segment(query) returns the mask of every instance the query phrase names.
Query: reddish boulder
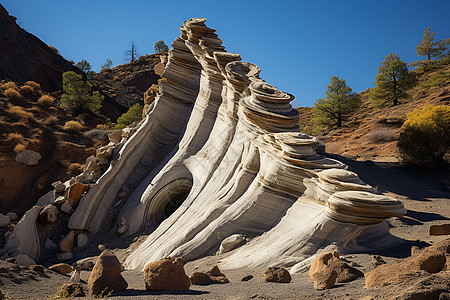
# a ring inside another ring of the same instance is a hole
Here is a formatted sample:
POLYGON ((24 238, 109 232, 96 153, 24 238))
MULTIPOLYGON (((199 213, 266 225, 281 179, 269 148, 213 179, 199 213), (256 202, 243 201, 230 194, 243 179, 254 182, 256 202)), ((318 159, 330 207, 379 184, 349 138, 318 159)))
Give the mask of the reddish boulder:
POLYGON ((117 292, 127 290, 128 284, 122 276, 121 273, 122 267, 119 261, 112 251, 108 250, 104 250, 100 255, 93 269, 89 278, 88 283, 89 295, 93 296, 97 296, 101 294, 107 294, 111 292, 117 292))
POLYGON ((429 230, 429 234, 432 235, 449 235, 450 233, 450 224, 443 224, 439 225, 431 225, 429 230))
POLYGON ((314 288, 317 290, 322 290, 331 288, 335 285, 338 274, 333 268, 329 267, 325 267, 316 272, 312 274, 311 278, 314 282, 314 288))
POLYGON ((90 186, 82 183, 74 183, 67 191, 67 198, 70 205, 74 208, 77 206, 79 201, 83 194, 89 190, 90 186))
POLYGON ((144 270, 144 279, 146 286, 146 290, 159 291, 185 291, 189 289, 191 283, 189 277, 185 273, 184 268, 184 264, 180 258, 165 258, 165 259, 147 264, 144 270))
POLYGON ((211 270, 205 273, 199 272, 194 272, 189 278, 192 284, 197 285, 203 285, 218 284, 229 283, 229 281, 223 273, 221 273, 221 272, 217 266, 214 266, 211 270))
POLYGON ((277 267, 270 267, 268 268, 267 268, 264 274, 264 280, 268 282, 289 283, 291 280, 291 276, 289 272, 286 269, 277 267))
POLYGON ((55 264, 48 268, 50 270, 57 272, 61 274, 66 275, 70 274, 73 270, 72 266, 69 265, 65 263, 57 263, 59 264, 55 264))

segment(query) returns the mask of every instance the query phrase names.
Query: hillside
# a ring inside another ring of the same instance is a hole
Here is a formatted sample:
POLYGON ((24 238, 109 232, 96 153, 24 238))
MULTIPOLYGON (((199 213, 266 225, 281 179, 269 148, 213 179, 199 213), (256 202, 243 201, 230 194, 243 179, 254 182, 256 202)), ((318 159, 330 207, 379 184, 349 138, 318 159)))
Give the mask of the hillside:
MULTIPOLYGON (((410 99, 403 99, 400 105, 388 108, 376 110, 372 109, 368 95, 369 89, 360 93, 363 104, 359 110, 355 113, 350 121, 345 123, 342 128, 335 128, 324 132, 321 138, 326 144, 326 149, 327 153, 335 154, 363 161, 367 160, 389 162, 395 162, 399 161, 400 157, 397 147, 397 142, 401 127, 408 113, 417 108, 421 108, 428 105, 450 105, 450 65, 446 64, 437 69, 429 71, 419 75, 418 80, 418 85, 409 92, 410 99), (429 87, 435 80, 437 75, 442 75, 447 79, 442 86, 435 86, 429 87)), ((299 107, 300 115, 300 128, 311 135, 313 127, 311 107, 299 107)))

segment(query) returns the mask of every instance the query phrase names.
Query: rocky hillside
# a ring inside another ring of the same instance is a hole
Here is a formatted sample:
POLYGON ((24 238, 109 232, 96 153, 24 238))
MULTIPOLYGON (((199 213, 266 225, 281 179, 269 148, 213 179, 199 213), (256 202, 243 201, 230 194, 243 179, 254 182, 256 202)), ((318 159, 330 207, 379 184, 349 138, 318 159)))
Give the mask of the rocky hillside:
POLYGON ((62 73, 70 70, 81 73, 81 71, 63 58, 56 49, 47 45, 35 36, 27 32, 16 24, 16 18, 10 15, 4 7, 0 3, 0 80, 10 80, 23 83, 30 80, 40 83, 43 90, 51 92, 62 89, 62 73))
MULTIPOLYGON (((326 152, 336 154, 360 160, 370 160, 377 161, 394 162, 398 161, 400 157, 397 146, 397 142, 401 127, 408 113, 417 108, 421 108, 430 104, 437 105, 450 105, 450 64, 444 64, 436 69, 419 74, 418 81, 418 85, 409 92, 410 99, 403 99, 400 105, 393 107, 377 110, 372 109, 368 95, 369 89, 360 93, 363 103, 362 107, 356 112, 351 120, 344 124, 343 128, 327 130, 323 133, 321 138, 326 144, 326 152)), ((300 128, 305 132, 311 134, 313 130, 312 113, 312 108, 304 107, 299 108, 300 114, 300 128)))
POLYGON ((91 78, 90 82, 96 86, 102 93, 105 97, 105 101, 111 99, 127 109, 137 103, 143 104, 143 95, 152 84, 157 84, 157 81, 160 77, 156 75, 153 69, 160 61, 160 54, 155 54, 142 56, 135 61, 127 64, 120 65, 114 68, 108 69, 104 69, 100 72, 96 74, 91 78))

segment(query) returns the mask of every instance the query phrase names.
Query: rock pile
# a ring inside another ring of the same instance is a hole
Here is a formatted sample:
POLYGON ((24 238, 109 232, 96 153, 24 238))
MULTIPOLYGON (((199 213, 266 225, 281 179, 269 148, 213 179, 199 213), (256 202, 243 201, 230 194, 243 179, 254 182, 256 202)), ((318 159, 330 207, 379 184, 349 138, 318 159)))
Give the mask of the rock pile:
POLYGON ((216 265, 211 270, 205 273, 201 272, 196 272, 192 273, 189 277, 190 280, 193 285, 203 285, 218 284, 229 283, 229 281, 226 277, 219 269, 216 265))

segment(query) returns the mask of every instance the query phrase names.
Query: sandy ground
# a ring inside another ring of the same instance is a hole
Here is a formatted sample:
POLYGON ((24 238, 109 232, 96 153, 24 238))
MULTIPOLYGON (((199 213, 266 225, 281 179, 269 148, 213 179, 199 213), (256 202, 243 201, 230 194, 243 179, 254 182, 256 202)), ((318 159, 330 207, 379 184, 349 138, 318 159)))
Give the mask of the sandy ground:
MULTIPOLYGON (((443 183, 450 176, 448 172, 437 170, 411 170, 391 163, 375 162, 375 164, 339 157, 344 162, 348 164, 350 169, 358 173, 363 180, 390 196, 402 200, 408 211, 406 216, 389 220, 392 234, 406 240, 405 246, 376 253, 353 254, 345 256, 349 263, 364 272, 369 271, 374 268, 372 264, 372 254, 380 254, 386 262, 394 262, 410 255, 411 245, 427 246, 450 237, 448 236, 430 236, 428 233, 430 225, 450 223, 450 192, 443 183)), ((189 292, 162 292, 158 293, 146 291, 143 279, 143 273, 137 270, 127 270, 122 273, 129 285, 127 291, 111 295, 108 299, 363 299, 383 299, 402 289, 401 285, 369 290, 364 289, 364 278, 360 278, 352 282, 338 285, 331 289, 323 291, 316 291, 306 274, 294 274, 291 283, 285 284, 263 282, 264 269, 240 269, 238 270, 221 270, 231 280, 228 284, 204 286, 192 286, 189 292), (251 274, 254 278, 246 282, 240 281, 243 277, 251 274)), ((11 299, 47 299, 56 293, 59 286, 70 278, 46 270, 48 277, 39 276, 19 282, 4 279, 0 289, 11 299)), ((185 270, 188 275, 195 271, 207 271, 213 266, 220 261, 221 256, 214 256, 186 263, 185 270)), ((125 249, 116 249, 117 255, 121 260, 126 256, 125 249)), ((82 281, 87 282, 90 272, 82 271, 82 281)))

